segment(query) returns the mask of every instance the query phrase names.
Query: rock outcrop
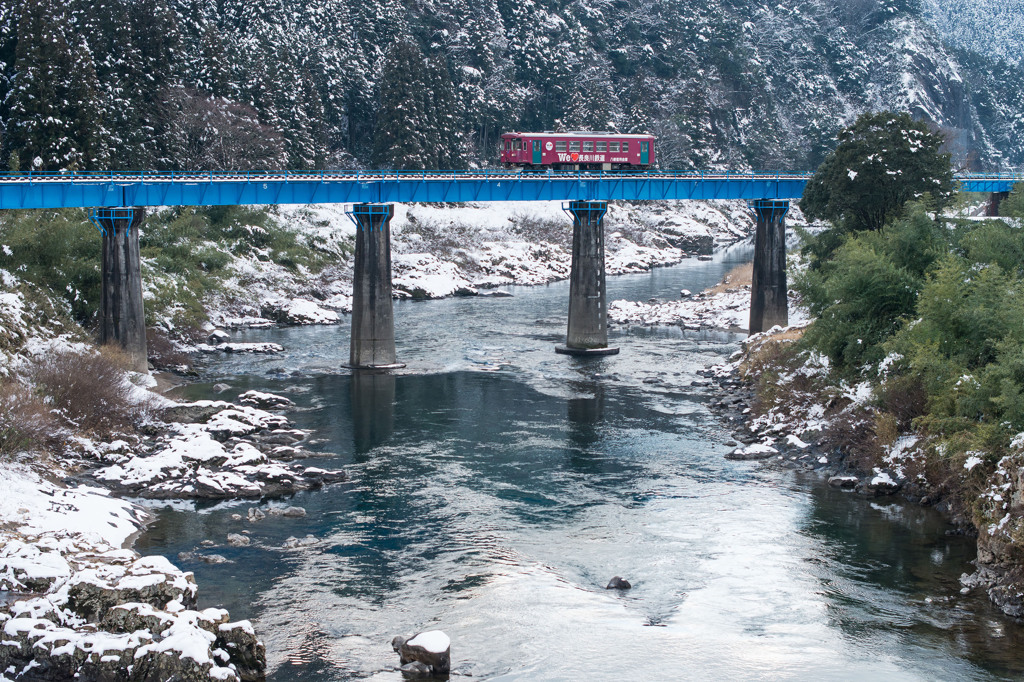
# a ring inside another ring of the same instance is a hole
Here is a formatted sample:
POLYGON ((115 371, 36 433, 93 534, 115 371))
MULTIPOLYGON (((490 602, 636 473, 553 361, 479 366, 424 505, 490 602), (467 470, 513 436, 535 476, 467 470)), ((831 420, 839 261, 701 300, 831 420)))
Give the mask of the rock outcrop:
POLYGON ((148 682, 155 680, 247 682, 264 679, 265 651, 247 620, 231 624, 227 611, 219 609, 196 610, 196 585, 193 574, 179 570, 163 557, 141 557, 136 553, 66 532, 29 537, 6 536, 0 555, 0 589, 17 593, 18 598, 0 603, 0 671, 37 680, 110 680, 148 682))

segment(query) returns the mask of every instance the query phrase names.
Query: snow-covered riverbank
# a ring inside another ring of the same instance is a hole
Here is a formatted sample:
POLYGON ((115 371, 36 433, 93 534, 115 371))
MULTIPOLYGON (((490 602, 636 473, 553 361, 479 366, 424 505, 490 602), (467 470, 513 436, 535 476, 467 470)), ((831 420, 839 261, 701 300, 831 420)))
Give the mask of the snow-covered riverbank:
MULTIPOLYGON (((510 285, 535 285, 566 279, 570 272, 572 223, 559 202, 495 202, 490 204, 446 206, 397 204, 391 225, 393 286, 397 297, 431 298, 478 294, 481 290, 510 285)), ((355 227, 345 212, 345 204, 274 208, 274 218, 280 225, 298 232, 306 240, 339 255, 338 262, 315 277, 293 272, 259 257, 234 259, 230 266, 233 273, 222 291, 208 301, 208 310, 214 325, 230 328, 280 322, 299 324, 337 322, 337 314, 351 311, 352 271, 348 254, 354 242, 355 227)), ((635 273, 676 263, 748 237, 754 223, 742 201, 715 202, 653 202, 642 204, 610 204, 606 219, 606 266, 608 275, 635 273)))

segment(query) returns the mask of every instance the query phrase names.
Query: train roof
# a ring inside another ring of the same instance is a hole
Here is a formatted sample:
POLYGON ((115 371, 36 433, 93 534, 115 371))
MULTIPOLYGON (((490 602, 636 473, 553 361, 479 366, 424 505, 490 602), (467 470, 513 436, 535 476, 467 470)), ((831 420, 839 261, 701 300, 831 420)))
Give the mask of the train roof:
POLYGON ((502 137, 511 136, 527 136, 541 138, 549 137, 554 138, 577 137, 607 137, 637 139, 655 139, 654 135, 648 134, 619 133, 604 131, 575 131, 555 132, 551 131, 537 132, 519 132, 511 131, 503 134, 502 137))

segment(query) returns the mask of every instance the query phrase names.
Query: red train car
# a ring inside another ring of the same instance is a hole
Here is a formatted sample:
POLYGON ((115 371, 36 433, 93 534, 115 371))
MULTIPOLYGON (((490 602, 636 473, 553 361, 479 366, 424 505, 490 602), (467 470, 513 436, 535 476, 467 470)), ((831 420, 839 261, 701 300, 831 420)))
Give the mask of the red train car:
POLYGON ((509 132, 502 135, 501 163, 508 168, 571 170, 623 170, 652 168, 656 163, 655 139, 653 135, 582 131, 559 133, 554 132, 532 133, 509 132))

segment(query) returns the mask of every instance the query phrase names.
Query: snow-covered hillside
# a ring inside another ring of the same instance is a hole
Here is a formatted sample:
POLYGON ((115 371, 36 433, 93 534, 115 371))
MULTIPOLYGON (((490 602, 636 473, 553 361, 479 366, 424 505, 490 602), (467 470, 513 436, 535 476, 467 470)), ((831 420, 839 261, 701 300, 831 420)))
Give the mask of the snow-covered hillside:
POLYGON ((1021 48, 1024 43, 1024 0, 923 0, 922 7, 925 15, 937 28, 944 41, 955 47, 984 54, 1018 64, 1021 59, 1021 48))
POLYGON ((1021 46, 1022 0, 924 3, 907 0, 777 0, 768 4, 751 0, 549 0, 542 2, 441 0, 278 0, 274 2, 166 0, 71 0, 61 3, 0 3, 0 122, 5 130, 0 158, 25 170, 133 168, 192 169, 367 167, 435 168, 496 164, 500 135, 511 130, 591 129, 655 133, 661 167, 815 168, 842 127, 864 111, 907 108, 950 134, 954 158, 977 167, 1024 163, 1024 75, 1011 62, 1021 46))

